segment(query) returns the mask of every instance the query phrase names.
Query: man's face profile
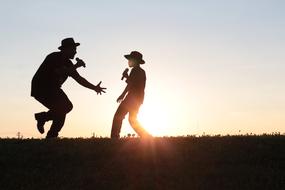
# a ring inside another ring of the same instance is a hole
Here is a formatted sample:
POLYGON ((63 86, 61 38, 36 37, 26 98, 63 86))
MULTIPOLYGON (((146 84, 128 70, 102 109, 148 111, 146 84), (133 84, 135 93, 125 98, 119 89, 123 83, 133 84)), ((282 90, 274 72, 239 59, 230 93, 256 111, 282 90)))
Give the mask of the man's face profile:
POLYGON ((63 51, 66 56, 70 59, 74 59, 75 54, 76 56, 77 50, 76 52, 77 47, 66 47, 63 51))

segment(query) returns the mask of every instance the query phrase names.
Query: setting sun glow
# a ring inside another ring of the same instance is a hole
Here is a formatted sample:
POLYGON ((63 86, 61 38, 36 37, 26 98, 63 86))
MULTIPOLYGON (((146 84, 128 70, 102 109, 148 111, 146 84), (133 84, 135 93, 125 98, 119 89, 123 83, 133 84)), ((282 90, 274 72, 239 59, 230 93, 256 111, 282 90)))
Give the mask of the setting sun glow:
POLYGON ((145 105, 147 106, 142 106, 141 110, 138 117, 140 122, 146 130, 154 136, 163 136, 165 128, 168 128, 169 126, 169 118, 167 115, 167 114, 166 110, 160 107, 152 106, 151 105, 149 106, 145 105))
POLYGON ((160 99, 153 97, 150 99, 146 100, 144 104, 141 106, 138 118, 143 127, 150 133, 154 136, 163 136, 167 134, 167 131, 172 128, 171 126, 174 121, 172 120, 176 119, 174 114, 172 116, 171 110, 167 109, 167 107, 166 102, 165 102, 160 97, 160 99))

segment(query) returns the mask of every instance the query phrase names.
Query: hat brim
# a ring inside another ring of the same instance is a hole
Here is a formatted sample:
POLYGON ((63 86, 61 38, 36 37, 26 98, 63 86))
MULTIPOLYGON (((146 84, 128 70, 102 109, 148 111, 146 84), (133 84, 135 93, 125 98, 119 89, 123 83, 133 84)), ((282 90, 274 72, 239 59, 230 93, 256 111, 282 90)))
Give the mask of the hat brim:
POLYGON ((134 59, 138 61, 140 65, 141 64, 145 64, 145 61, 142 59, 138 59, 134 57, 133 56, 128 54, 129 55, 124 55, 125 58, 129 60, 130 59, 134 59))
POLYGON ((76 47, 80 45, 80 43, 73 43, 75 44, 71 44, 67 46, 59 46, 58 49, 61 50, 66 47, 76 47))

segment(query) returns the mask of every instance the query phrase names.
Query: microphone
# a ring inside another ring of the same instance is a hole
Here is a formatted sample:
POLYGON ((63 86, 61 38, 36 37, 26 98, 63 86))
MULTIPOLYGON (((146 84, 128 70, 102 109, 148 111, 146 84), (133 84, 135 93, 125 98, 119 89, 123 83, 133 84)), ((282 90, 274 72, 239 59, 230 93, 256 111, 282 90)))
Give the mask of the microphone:
POLYGON ((122 80, 127 77, 125 76, 128 76, 128 72, 129 70, 127 67, 122 74, 121 80, 122 80))
POLYGON ((81 59, 80 60, 77 56, 76 60, 79 68, 81 66, 86 67, 86 66, 85 62, 81 59))

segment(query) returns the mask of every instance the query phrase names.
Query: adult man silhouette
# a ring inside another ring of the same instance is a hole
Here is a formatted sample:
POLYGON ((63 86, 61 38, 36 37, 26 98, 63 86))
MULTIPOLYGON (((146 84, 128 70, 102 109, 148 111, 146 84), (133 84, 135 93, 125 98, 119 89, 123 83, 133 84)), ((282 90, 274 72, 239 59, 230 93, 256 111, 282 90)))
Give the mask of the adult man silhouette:
POLYGON ((112 126, 111 134, 111 138, 115 138, 115 139, 120 137, 120 132, 123 120, 126 115, 129 114, 129 122, 131 126, 140 137, 152 137, 140 124, 137 119, 137 115, 140 107, 143 102, 144 98, 144 92, 146 80, 146 75, 144 70, 139 65, 146 63, 142 58, 142 54, 136 51, 132 51, 131 54, 123 56, 128 60, 128 64, 132 69, 129 76, 127 68, 123 73, 123 78, 127 78, 126 82, 127 86, 123 92, 118 98, 117 100, 120 104, 114 116, 112 126))
POLYGON ((52 120, 52 124, 45 138, 53 138, 57 137, 59 132, 63 126, 65 121, 66 114, 72 110, 73 106, 71 102, 67 96, 61 88, 62 85, 66 80, 69 76, 75 80, 81 85, 85 87, 93 90, 100 94, 107 88, 100 87, 101 81, 96 86, 89 82, 78 73, 76 69, 82 66, 85 66, 84 62, 80 59, 76 59, 77 63, 74 65, 71 61, 74 57, 77 52, 76 50, 80 43, 75 43, 73 38, 67 38, 62 40, 61 46, 57 48, 61 51, 57 52, 54 52, 48 55, 40 66, 37 71, 33 77, 32 81, 31 94, 34 98, 50 110, 46 112, 35 113, 35 118, 37 121, 37 127, 38 131, 42 134, 44 133, 44 125, 46 121, 52 120))

